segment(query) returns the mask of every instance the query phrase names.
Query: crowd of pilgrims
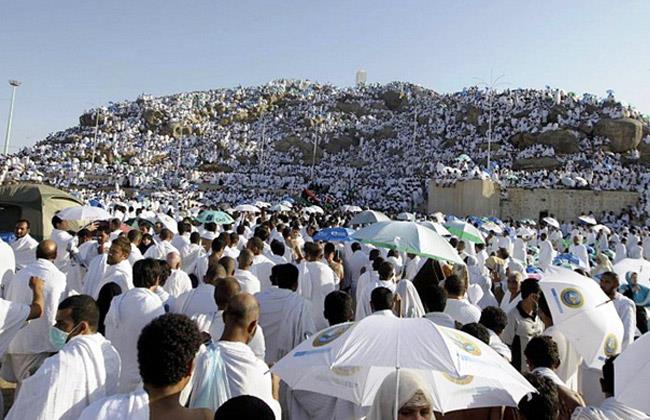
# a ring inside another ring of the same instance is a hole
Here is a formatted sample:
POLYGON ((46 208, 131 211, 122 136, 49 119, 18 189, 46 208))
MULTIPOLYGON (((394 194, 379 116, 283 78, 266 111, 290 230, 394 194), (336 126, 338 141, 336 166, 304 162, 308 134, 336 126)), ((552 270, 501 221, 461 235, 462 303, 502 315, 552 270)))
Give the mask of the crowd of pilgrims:
POLYGON ((352 214, 335 211, 317 215, 291 211, 275 213, 234 213, 233 225, 202 224, 190 217, 178 217, 174 226, 142 220, 128 228, 123 223, 134 210, 115 205, 115 219, 91 225, 71 235, 67 223, 55 215, 51 237, 40 242, 30 236, 30 220, 20 220, 15 227, 16 239, 8 244, 0 241, 0 260, 15 263, 5 271, 2 283, 0 346, 3 379, 17 384, 7 419, 293 419, 392 419, 392 408, 397 406, 400 419, 645 419, 649 416, 614 399, 614 356, 600 369, 587 368, 568 340, 556 327, 536 276, 528 268, 548 269, 557 253, 569 251, 579 259, 577 271, 600 282, 601 289, 611 299, 624 326, 623 350, 648 328, 645 307, 650 305, 648 289, 635 282, 631 272, 627 288, 622 288, 611 264, 626 258, 650 259, 650 232, 611 216, 601 220, 613 233, 568 221, 557 229, 544 225, 534 228, 506 220, 504 234, 488 233, 484 245, 448 238, 466 265, 452 264, 354 242, 323 242, 312 239, 319 229, 348 225, 352 214), (524 397, 517 407, 497 407, 433 413, 432 399, 418 374, 404 369, 396 396, 395 375, 388 375, 370 408, 314 392, 292 390, 268 369, 307 338, 329 326, 370 316, 424 317, 437 325, 459 329, 485 342, 523 374, 538 391, 524 397), (224 388, 220 406, 202 396, 214 386, 224 388), (220 363, 214 364, 209 351, 218 351, 220 363))
POLYGON ((357 204, 385 211, 411 211, 424 201, 429 182, 449 185, 464 179, 491 178, 504 187, 544 188, 583 188, 597 190, 626 190, 639 192, 643 197, 635 212, 644 217, 648 212, 648 171, 638 163, 639 151, 633 150, 626 156, 600 150, 610 139, 580 135, 580 153, 557 155, 552 147, 536 144, 519 150, 510 140, 517 133, 537 134, 554 129, 589 130, 601 119, 626 117, 646 121, 636 109, 617 100, 611 91, 605 99, 589 94, 580 96, 557 89, 511 89, 495 92, 473 86, 452 94, 439 94, 412 84, 364 85, 345 89, 306 81, 278 80, 262 86, 185 93, 159 98, 143 95, 135 101, 118 102, 88 112, 83 125, 53 134, 35 146, 0 160, 0 181, 45 181, 66 190, 73 190, 83 199, 91 198, 108 185, 134 189, 146 196, 156 191, 173 189, 188 198, 216 204, 256 200, 273 201, 313 183, 335 204, 357 204), (551 156, 561 163, 555 170, 514 170, 512 164, 520 158, 551 156), (404 96, 394 106, 384 99, 387 92, 404 96), (486 168, 488 136, 491 140, 491 168, 486 168), (342 138, 352 139, 353 147, 337 147, 342 138), (214 186, 204 193, 197 190, 202 183, 214 186), (492 109, 492 133, 486 130, 492 109), (313 159, 314 143, 318 146, 317 159, 313 159), (560 115, 550 114, 557 108, 564 110, 560 115), (99 127, 95 140, 95 120, 99 127))

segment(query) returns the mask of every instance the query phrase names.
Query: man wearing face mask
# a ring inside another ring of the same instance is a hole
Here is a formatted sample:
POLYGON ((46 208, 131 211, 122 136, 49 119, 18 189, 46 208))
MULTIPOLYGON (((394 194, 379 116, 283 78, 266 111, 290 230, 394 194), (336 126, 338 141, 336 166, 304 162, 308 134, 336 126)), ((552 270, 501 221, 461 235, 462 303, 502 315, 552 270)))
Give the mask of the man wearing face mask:
POLYGON ((208 408, 213 411, 230 398, 242 395, 250 395, 260 398, 272 408, 277 419, 281 419, 281 410, 277 398, 277 393, 273 386, 273 380, 267 364, 258 358, 247 344, 251 341, 257 328, 259 313, 259 305, 254 296, 246 293, 240 293, 230 300, 224 312, 224 330, 219 342, 197 358, 195 372, 212 372, 217 377, 211 378, 196 378, 192 392, 193 396, 190 404, 191 408, 208 408), (217 387, 217 397, 213 398, 210 394, 214 392, 217 387), (215 369, 211 366, 222 366, 215 369))
POLYGON ((94 300, 87 295, 75 295, 64 300, 59 304, 56 316, 56 324, 50 327, 49 340, 59 353, 47 359, 34 375, 24 381, 23 386, 6 419, 77 419, 81 413, 90 403, 113 394, 116 390, 120 367, 120 358, 114 347, 97 330, 99 310, 94 300))
POLYGON ((10 284, 6 292, 6 299, 14 303, 31 304, 33 298, 33 294, 29 284, 31 277, 36 277, 44 280, 43 296, 44 300, 43 315, 39 318, 29 322, 24 328, 20 329, 9 345, 8 354, 2 368, 2 375, 5 380, 17 382, 16 393, 19 393, 22 381, 34 373, 47 357, 51 356, 57 349, 49 342, 48 335, 49 327, 54 324, 58 306, 63 297, 66 286, 66 277, 54 264, 57 254, 57 248, 55 242, 50 240, 45 240, 38 245, 35 255, 37 260, 19 271, 10 284))

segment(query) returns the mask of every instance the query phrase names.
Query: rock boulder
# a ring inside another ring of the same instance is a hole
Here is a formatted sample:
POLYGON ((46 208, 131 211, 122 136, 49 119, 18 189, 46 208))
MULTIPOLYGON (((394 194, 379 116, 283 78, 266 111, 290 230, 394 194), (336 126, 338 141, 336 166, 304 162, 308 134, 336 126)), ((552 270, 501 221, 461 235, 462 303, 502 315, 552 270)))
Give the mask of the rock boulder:
POLYGON ((537 142, 545 145, 552 146, 557 154, 571 154, 580 152, 580 146, 578 137, 573 131, 564 129, 547 131, 540 134, 537 138, 537 142))
POLYGON ((608 138, 610 142, 609 146, 612 152, 619 153, 624 153, 634 149, 640 144, 643 134, 643 126, 641 122, 630 118, 623 118, 619 119, 601 119, 594 128, 594 135, 608 138))
POLYGON ((515 170, 542 170, 540 169, 552 170, 557 168, 561 166, 561 164, 557 159, 550 157, 542 157, 540 158, 532 158, 522 159, 516 160, 513 164, 512 169, 515 170))

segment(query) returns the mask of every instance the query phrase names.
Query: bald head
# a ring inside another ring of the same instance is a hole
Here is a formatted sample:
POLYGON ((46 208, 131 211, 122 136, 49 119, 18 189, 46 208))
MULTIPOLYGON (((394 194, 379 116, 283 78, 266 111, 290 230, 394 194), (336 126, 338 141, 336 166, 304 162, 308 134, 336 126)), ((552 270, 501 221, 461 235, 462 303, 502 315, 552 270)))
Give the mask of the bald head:
POLYGON ((39 259, 55 260, 57 255, 57 248, 56 243, 52 240, 44 240, 40 242, 36 250, 36 258, 39 259))
POLYGON ((221 258, 220 258, 218 262, 219 265, 223 266, 226 272, 226 275, 230 277, 233 276, 236 268, 236 263, 234 258, 226 256, 225 256, 221 258))
POLYGON ((168 253, 166 260, 171 269, 177 269, 180 267, 181 261, 181 257, 179 253, 175 251, 171 251, 173 252, 168 253))
POLYGON ((225 310, 225 309, 232 298, 237 295, 241 293, 241 287, 238 281, 233 277, 227 277, 224 279, 219 280, 215 286, 214 297, 215 302, 219 310, 225 310))
POLYGON ((247 249, 243 249, 240 253, 238 257, 238 263, 239 269, 244 270, 248 269, 253 263, 253 256, 254 258, 253 252, 247 249))
POLYGON ((224 312, 225 329, 247 329, 252 323, 256 324, 259 316, 259 305, 256 299, 253 295, 246 293, 240 293, 230 299, 224 312))

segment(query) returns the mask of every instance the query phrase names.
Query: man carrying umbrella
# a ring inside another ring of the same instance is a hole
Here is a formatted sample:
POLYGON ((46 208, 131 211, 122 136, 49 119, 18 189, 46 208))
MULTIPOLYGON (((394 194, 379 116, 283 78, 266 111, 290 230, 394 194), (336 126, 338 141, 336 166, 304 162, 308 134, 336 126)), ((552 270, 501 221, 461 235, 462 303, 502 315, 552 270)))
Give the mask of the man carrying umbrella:
POLYGON ((600 284, 602 291, 611 299, 622 322, 624 327, 624 333, 622 345, 623 350, 633 342, 636 329, 636 310, 634 302, 617 291, 620 285, 618 275, 613 272, 605 272, 601 277, 600 284))

